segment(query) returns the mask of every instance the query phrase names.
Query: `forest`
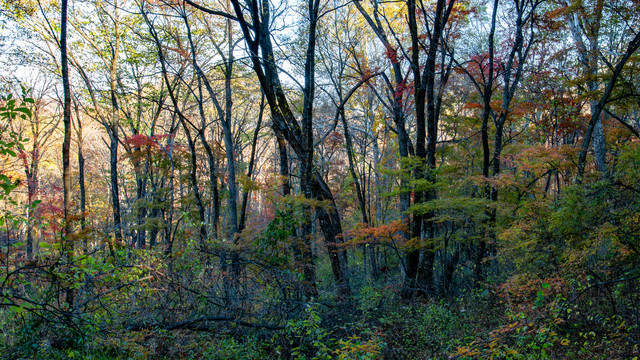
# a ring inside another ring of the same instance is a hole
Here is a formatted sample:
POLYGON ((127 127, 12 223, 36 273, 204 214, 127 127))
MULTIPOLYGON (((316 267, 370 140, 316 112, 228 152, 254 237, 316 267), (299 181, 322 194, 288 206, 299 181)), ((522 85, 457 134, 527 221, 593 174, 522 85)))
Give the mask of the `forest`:
POLYGON ((639 359, 640 353, 640 15, 639 0, 0 0, 0 359, 639 359))

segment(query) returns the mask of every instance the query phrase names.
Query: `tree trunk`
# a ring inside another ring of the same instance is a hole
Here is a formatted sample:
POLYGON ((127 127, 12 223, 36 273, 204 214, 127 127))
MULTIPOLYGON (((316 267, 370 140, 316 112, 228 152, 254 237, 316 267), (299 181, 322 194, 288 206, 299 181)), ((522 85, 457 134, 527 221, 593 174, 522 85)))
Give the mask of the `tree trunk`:
POLYGON ((145 220, 147 215, 146 190, 146 173, 141 173, 139 170, 136 175, 136 198, 138 215, 137 218, 137 226, 138 228, 136 232, 136 244, 139 249, 142 249, 146 248, 146 237, 145 220))
MULTIPOLYGON (((254 69, 271 110, 273 129, 288 142, 302 163, 303 167, 307 174, 311 171, 311 181, 303 180, 303 187, 311 191, 312 198, 316 200, 326 200, 330 204, 326 209, 319 206, 316 208, 324 236, 331 255, 334 278, 343 295, 350 293, 345 271, 347 267, 345 249, 340 249, 335 245, 342 240, 337 236, 342 230, 337 208, 329 189, 318 173, 313 168, 313 140, 310 125, 311 121, 314 84, 314 78, 315 30, 319 5, 317 0, 309 4, 310 17, 309 40, 305 70, 305 96, 303 112, 303 127, 301 128, 289 106, 287 98, 278 76, 278 69, 273 61, 275 57, 270 37, 269 18, 269 4, 267 0, 263 0, 259 8, 257 0, 253 0, 249 9, 253 22, 251 29, 245 18, 243 8, 238 0, 231 0, 235 13, 238 18, 254 69), (260 49, 262 53, 261 57, 257 54, 260 49)), ((310 263, 310 268, 315 266, 310 263)))
POLYGON ((34 241, 33 237, 34 217, 34 201, 36 200, 38 189, 38 154, 38 150, 33 148, 32 161, 25 170, 26 174, 28 199, 27 202, 28 206, 27 211, 27 237, 26 241, 27 259, 33 259, 33 255, 34 241))
MULTIPOLYGON (((262 123, 263 114, 264 106, 264 95, 262 95, 261 100, 259 113, 258 117, 258 121, 253 136, 251 146, 251 150, 247 172, 247 176, 250 181, 253 174, 258 136, 261 129, 262 123)), ((246 189, 243 189, 240 217, 238 228, 241 233, 246 225, 246 216, 248 205, 250 191, 246 189)))
POLYGON ((114 231, 116 242, 121 242, 123 238, 122 233, 122 228, 121 213, 119 197, 118 168, 118 143, 119 145, 118 130, 120 124, 119 120, 120 110, 116 95, 117 89, 117 68, 119 59, 120 41, 119 21, 117 19, 117 0, 113 6, 116 10, 114 23, 115 41, 112 50, 112 55, 110 73, 110 87, 112 111, 111 120, 108 129, 110 140, 110 149, 111 193, 113 210, 114 226, 114 231))
POLYGON ((591 115, 591 119, 587 128, 579 156, 576 179, 576 184, 581 184, 582 182, 585 169, 587 154, 592 135, 596 128, 596 124, 600 121, 600 117, 603 110, 610 97, 624 66, 631 56, 637 51, 640 46, 640 32, 638 32, 628 45, 625 53, 615 66, 611 77, 607 84, 604 92, 591 115))
MULTIPOLYGON (((71 201, 71 180, 70 157, 71 129, 71 95, 68 66, 67 49, 67 0, 62 0, 61 7, 61 30, 60 43, 63 87, 64 95, 63 113, 64 135, 62 150, 63 180, 64 231, 61 248, 63 259, 68 262, 72 260, 73 256, 73 231, 71 201)), ((66 302, 68 309, 74 308, 74 301, 75 293, 73 287, 66 287, 65 291, 66 295, 66 302)))
MULTIPOLYGON (((412 41, 411 66, 414 78, 414 94, 416 110, 416 146, 415 154, 419 161, 414 172, 414 177, 418 180, 426 180, 427 184, 435 185, 436 154, 438 114, 436 112, 436 96, 435 89, 436 67, 436 57, 443 30, 454 2, 453 0, 447 5, 445 0, 437 0, 425 68, 421 71, 419 56, 420 48, 416 17, 417 10, 415 0, 407 0, 408 7, 409 29, 412 41)), ((436 229, 432 219, 436 215, 432 210, 424 214, 419 213, 415 214, 412 226, 412 236, 420 240, 421 248, 409 251, 407 255, 407 273, 403 294, 406 299, 416 294, 426 294, 433 290, 434 286, 433 266, 435 258, 434 246, 430 240, 423 244, 422 240, 435 238, 436 229)), ((414 196, 416 205, 436 199, 435 187, 427 190, 417 189, 414 196)))
MULTIPOLYGON (((481 138, 483 153, 483 160, 482 173, 484 178, 487 182, 484 186, 484 198, 493 200, 495 194, 497 201, 497 193, 493 186, 489 185, 490 155, 489 142, 488 123, 492 113, 491 103, 491 99, 493 95, 494 73, 494 51, 495 53, 494 41, 499 0, 494 0, 493 6, 490 35, 489 33, 488 73, 487 78, 482 91, 483 103, 483 108, 481 134, 481 138)), ((476 283, 480 283, 483 279, 483 263, 488 241, 493 237, 493 228, 495 221, 495 209, 486 209, 487 218, 484 222, 485 226, 489 227, 488 231, 485 231, 485 236, 480 239, 476 250, 474 275, 476 283)), ((448 292, 450 290, 444 289, 448 292)))
POLYGON ((364 193, 361 186, 359 178, 356 173, 354 161, 353 156, 353 146, 352 141, 345 114, 344 109, 342 109, 340 115, 342 121, 345 137, 346 147, 348 158, 348 162, 349 170, 353 180, 356 189, 356 193, 360 210, 361 211, 362 221, 365 224, 369 224, 369 220, 367 214, 364 193))
MULTIPOLYGON (((78 165, 78 179, 80 195, 80 225, 83 232, 86 228, 86 196, 85 173, 85 160, 83 150, 84 141, 83 134, 82 121, 79 115, 79 110, 77 104, 75 105, 76 111, 77 131, 76 131, 78 147, 77 151, 78 165)), ((85 234, 83 242, 83 246, 85 253, 89 252, 87 237, 85 234)))
MULTIPOLYGON (((115 240, 119 243, 123 240, 122 232, 121 212, 119 197, 118 166, 118 148, 119 144, 118 135, 118 130, 117 126, 109 126, 110 150, 110 187, 112 207, 113 215, 115 240)), ((113 112, 117 115, 117 109, 113 112)))

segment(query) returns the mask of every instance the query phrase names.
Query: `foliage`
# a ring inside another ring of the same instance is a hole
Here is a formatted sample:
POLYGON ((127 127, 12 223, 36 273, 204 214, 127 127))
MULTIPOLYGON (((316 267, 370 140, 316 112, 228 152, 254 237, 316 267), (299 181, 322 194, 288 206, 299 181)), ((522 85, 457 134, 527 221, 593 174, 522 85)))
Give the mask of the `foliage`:
POLYGON ((174 359, 561 359, 632 359, 640 357, 640 122, 637 0, 591 1, 435 1, 265 2, 250 8, 240 2, 70 0, 67 31, 72 115, 71 216, 62 209, 60 116, 59 2, 0 0, 1 60, 0 145, 0 358, 174 359), (62 247, 65 227, 74 230, 62 247))
POLYGON ((387 344, 386 357, 400 359, 415 356, 425 358, 441 358, 452 352, 457 344, 463 344, 474 335, 479 322, 479 312, 484 310, 480 308, 465 309, 461 302, 457 305, 434 301, 429 303, 400 306, 393 308, 386 312, 380 320, 383 338, 387 344))
POLYGON ((321 319, 317 312, 314 305, 307 306, 307 317, 301 320, 295 321, 290 321, 287 325, 285 332, 291 347, 291 354, 294 359, 356 359, 367 360, 379 359, 382 352, 382 345, 376 336, 367 336, 370 338, 366 341, 360 336, 354 335, 347 338, 346 340, 331 338, 329 332, 321 326, 321 319))
MULTIPOLYGON (((18 99, 14 98, 11 93, 6 96, 3 96, 1 100, 4 105, 0 107, 0 156, 5 157, 17 158, 17 153, 24 149, 23 144, 29 140, 24 138, 19 134, 11 130, 11 123, 19 119, 23 120, 31 117, 32 113, 27 104, 33 104, 34 100, 27 96, 27 91, 23 86, 22 91, 22 98, 18 99), (20 103, 16 102, 20 99, 20 103)), ((13 176, 0 172, 0 187, 4 193, 0 193, 0 201, 5 201, 17 206, 16 200, 12 199, 10 195, 20 184, 20 179, 12 179, 13 176)), ((0 218, 0 226, 6 221, 12 221, 15 228, 22 219, 9 212, 6 211, 0 218)), ((32 207, 38 206, 36 202, 32 207)))

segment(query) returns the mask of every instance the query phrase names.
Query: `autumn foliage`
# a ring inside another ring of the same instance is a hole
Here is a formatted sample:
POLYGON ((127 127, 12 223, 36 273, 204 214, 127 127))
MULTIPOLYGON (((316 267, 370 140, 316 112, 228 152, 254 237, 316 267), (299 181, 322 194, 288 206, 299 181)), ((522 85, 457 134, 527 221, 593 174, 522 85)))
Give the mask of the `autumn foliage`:
POLYGON ((0 91, 0 359, 637 359, 640 355, 640 71, 640 5, 639 1, 456 0, 255 2, 92 0, 69 0, 67 47, 71 111, 63 112, 59 4, 54 1, 0 1, 1 44, 0 91), (62 162, 63 114, 66 123, 69 164, 62 162))

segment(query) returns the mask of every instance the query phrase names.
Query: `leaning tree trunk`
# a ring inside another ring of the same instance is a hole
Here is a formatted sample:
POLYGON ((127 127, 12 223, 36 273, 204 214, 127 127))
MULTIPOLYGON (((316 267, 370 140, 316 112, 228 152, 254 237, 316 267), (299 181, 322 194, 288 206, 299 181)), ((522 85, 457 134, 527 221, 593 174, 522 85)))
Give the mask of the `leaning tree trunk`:
MULTIPOLYGON (((262 0, 259 7, 257 0, 253 0, 249 9, 254 24, 249 25, 245 17, 245 10, 238 0, 230 0, 236 15, 244 37, 254 69, 271 110, 273 129, 288 142, 300 161, 303 168, 308 174, 311 170, 311 180, 303 183, 303 189, 311 190, 312 199, 326 201, 329 205, 325 207, 316 207, 322 230, 331 255, 332 268, 335 281, 342 294, 348 295, 350 290, 346 274, 347 263, 345 250, 337 247, 337 243, 341 242, 339 235, 342 229, 336 205, 330 190, 324 181, 313 167, 312 149, 308 145, 313 143, 309 127, 312 112, 313 92, 315 85, 313 81, 314 64, 315 30, 318 18, 319 1, 313 1, 309 3, 310 18, 309 39, 305 69, 305 96, 303 114, 303 121, 306 126, 301 127, 290 109, 286 94, 280 82, 278 75, 278 69, 273 61, 275 57, 270 37, 269 18, 269 1, 262 0), (262 51, 262 57, 257 53, 262 51)), ((309 264, 311 269, 315 265, 309 264)))

